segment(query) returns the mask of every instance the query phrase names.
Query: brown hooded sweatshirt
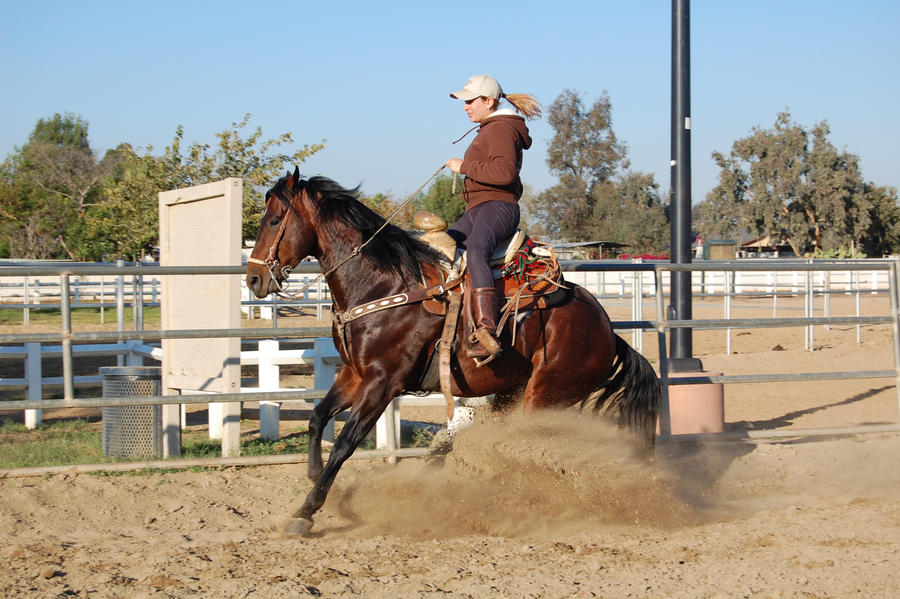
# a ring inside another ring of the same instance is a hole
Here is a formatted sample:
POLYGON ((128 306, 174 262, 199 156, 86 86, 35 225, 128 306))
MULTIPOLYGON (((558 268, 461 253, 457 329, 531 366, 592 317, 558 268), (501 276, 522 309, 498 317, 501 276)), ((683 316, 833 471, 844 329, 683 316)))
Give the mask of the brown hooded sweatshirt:
POLYGON ((522 164, 522 152, 533 144, 523 117, 516 115, 497 114, 482 121, 477 134, 465 153, 459 172, 465 175, 464 187, 462 195, 468 209, 487 201, 494 200, 515 203, 521 198, 523 188, 519 175, 522 164))

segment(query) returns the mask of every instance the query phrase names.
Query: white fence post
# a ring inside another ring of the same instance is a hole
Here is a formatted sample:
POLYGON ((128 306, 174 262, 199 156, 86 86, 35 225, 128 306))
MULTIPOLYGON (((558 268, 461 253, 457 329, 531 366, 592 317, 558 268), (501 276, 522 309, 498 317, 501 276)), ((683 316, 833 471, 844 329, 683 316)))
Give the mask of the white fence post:
POLYGON ((777 318, 777 305, 778 289, 777 272, 771 272, 767 274, 767 281, 770 285, 772 297, 772 318, 777 318))
POLYGON ((30 297, 29 281, 29 277, 25 276, 23 280, 23 295, 25 307, 23 311, 23 323, 26 327, 30 325, 30 310, 28 306, 31 302, 30 297))
MULTIPOLYGON (((724 318, 729 321, 731 318, 732 299, 733 295, 732 291, 733 287, 733 278, 735 273, 732 271, 725 271, 724 298, 724 318)), ((732 355, 731 330, 729 327, 726 331, 726 355, 732 355)))
POLYGON ((136 346, 140 345, 140 342, 132 341, 124 342, 128 348, 128 351, 125 355, 126 366, 144 366, 144 361, 143 356, 138 352, 134 350, 136 346))
MULTIPOLYGON (((221 440, 223 437, 225 412, 224 410, 225 404, 220 402, 210 402, 208 405, 208 420, 209 438, 212 440, 221 440)), ((183 408, 182 413, 182 422, 186 423, 185 413, 183 408)), ((201 391, 191 391, 191 393, 208 393, 201 391)))
MULTIPOLYGON (((334 358, 337 354, 331 338, 316 338, 314 341, 314 350, 315 354, 314 363, 314 389, 319 390, 326 390, 330 388, 334 382, 336 370, 336 361, 334 358)), ((322 432, 322 439, 330 442, 334 442, 334 421, 332 418, 325 426, 322 432)), ((316 405, 322 400, 315 400, 316 405)))
MULTIPOLYGON (((376 424, 376 449, 397 450, 400 446, 400 435, 401 431, 400 418, 400 411, 397 405, 397 400, 395 397, 388 405, 383 413, 379 418, 376 424)), ((396 457, 390 456, 389 463, 396 463, 396 457)))
MULTIPOLYGON (((116 309, 117 323, 117 331, 124 332, 124 275, 117 275, 115 286, 116 309)), ((124 360, 122 355, 117 355, 117 366, 124 366, 124 360)), ((116 267, 124 267, 124 260, 120 259, 116 261, 116 267)), ((119 344, 124 344, 124 341, 118 341, 119 344)))
MULTIPOLYGON (((272 339, 270 340, 260 340, 258 346, 258 386, 260 391, 277 391, 280 387, 280 366, 273 362, 279 351, 279 340, 272 339)), ((280 414, 280 402, 268 401, 259 401, 260 437, 265 440, 279 440, 280 414)))
MULTIPOLYGON (((27 389, 26 398, 29 401, 37 401, 42 399, 42 369, 41 344, 32 342, 24 344, 26 352, 25 367, 25 377, 28 385, 27 389)), ((25 410, 25 425, 27 429, 36 429, 42 422, 42 411, 34 409, 25 410)))
MULTIPOLYGON (((814 283, 815 271, 806 271, 805 300, 805 305, 804 317, 811 318, 815 316, 814 295, 814 283)), ((804 348, 808 351, 813 351, 814 347, 814 327, 811 325, 805 325, 805 339, 804 348)), ((806 264, 813 264, 812 259, 808 259, 806 264)))
MULTIPOLYGON (((636 270, 632 272, 631 284, 632 290, 632 321, 638 321, 643 320, 643 315, 642 311, 643 305, 643 271, 636 270)), ((632 345, 636 351, 643 352, 643 329, 636 328, 632 330, 632 345)), ((644 262, 642 258, 631 259, 633 264, 640 264, 644 262)))
MULTIPOLYGON (((860 291, 860 277, 859 279, 860 272, 857 270, 852 273, 854 278, 854 285, 853 283, 855 299, 855 314, 857 317, 861 316, 860 291)), ((861 344, 861 325, 857 324, 856 327, 856 342, 861 344)))

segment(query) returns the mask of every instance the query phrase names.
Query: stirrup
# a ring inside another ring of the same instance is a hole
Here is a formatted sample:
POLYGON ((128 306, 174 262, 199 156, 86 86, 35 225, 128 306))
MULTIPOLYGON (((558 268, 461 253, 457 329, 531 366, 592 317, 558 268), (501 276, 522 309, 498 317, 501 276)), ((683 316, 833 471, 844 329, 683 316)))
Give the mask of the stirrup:
POLYGON ((475 362, 477 368, 485 365, 492 361, 500 355, 502 351, 500 344, 496 337, 492 334, 490 330, 483 328, 478 328, 472 335, 470 339, 475 343, 480 343, 482 348, 489 354, 486 356, 470 355, 475 362))

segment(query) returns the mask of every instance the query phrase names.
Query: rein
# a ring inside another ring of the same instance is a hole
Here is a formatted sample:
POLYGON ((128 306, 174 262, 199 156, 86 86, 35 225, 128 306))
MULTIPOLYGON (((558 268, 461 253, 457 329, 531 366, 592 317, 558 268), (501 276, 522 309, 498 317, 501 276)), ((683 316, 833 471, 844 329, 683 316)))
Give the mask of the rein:
POLYGON ((284 217, 277 233, 269 249, 266 260, 260 260, 249 256, 246 262, 265 266, 268 270, 271 278, 275 283, 277 287, 276 295, 290 299, 295 298, 317 283, 321 278, 326 278, 342 266, 360 254, 365 247, 387 226, 415 196, 444 169, 446 165, 442 165, 427 179, 385 219, 384 223, 364 242, 353 249, 351 253, 330 269, 320 274, 312 281, 293 293, 287 293, 276 276, 276 270, 280 270, 283 280, 287 280, 294 266, 281 264, 277 257, 277 249, 285 230, 289 215, 295 212, 292 199, 288 204, 291 210, 284 217))

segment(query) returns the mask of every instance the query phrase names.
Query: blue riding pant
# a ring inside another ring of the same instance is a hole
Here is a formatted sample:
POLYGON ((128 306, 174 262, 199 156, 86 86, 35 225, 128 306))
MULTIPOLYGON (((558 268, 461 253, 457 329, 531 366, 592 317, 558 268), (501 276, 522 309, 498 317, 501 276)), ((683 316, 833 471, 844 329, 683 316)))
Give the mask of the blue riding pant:
POLYGON ((516 232, 520 219, 519 204, 500 201, 489 201, 480 204, 466 211, 454 225, 447 230, 448 234, 457 242, 458 246, 466 248, 467 254, 467 268, 471 273, 472 288, 493 287, 493 278, 488 263, 490 256, 500 242, 510 237, 516 232))

